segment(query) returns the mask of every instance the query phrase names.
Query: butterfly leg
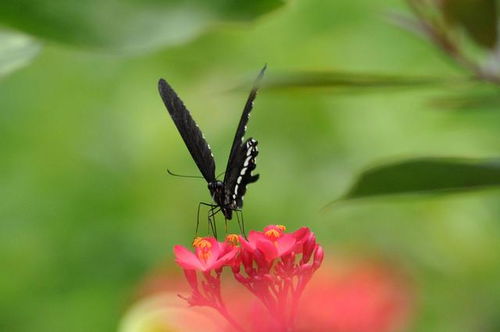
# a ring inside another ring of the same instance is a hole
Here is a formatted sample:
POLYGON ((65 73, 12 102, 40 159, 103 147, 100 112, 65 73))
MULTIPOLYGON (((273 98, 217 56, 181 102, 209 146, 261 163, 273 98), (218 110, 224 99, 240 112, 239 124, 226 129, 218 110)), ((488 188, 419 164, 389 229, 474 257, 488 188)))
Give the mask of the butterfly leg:
MULTIPOLYGON (((197 211, 197 218, 196 231, 195 236, 198 236, 199 223, 200 209, 201 205, 208 206, 212 209, 218 205, 216 205, 212 204, 203 202, 199 202, 198 208, 197 211)), ((210 224, 210 219, 209 222, 210 224)))
POLYGON ((213 207, 210 211, 209 217, 212 218, 221 210, 220 207, 216 206, 213 206, 213 207))
POLYGON ((244 222, 243 215, 243 214, 242 210, 234 210, 237 218, 239 229, 240 227, 240 233, 241 231, 245 239, 247 239, 244 222), (239 211, 239 215, 238 213, 239 211))
POLYGON ((209 211, 208 218, 209 224, 212 230, 212 232, 215 238, 217 239, 217 229, 215 217, 215 214, 220 211, 220 208, 216 205, 214 205, 209 211))
POLYGON ((242 228, 240 219, 237 211, 235 211, 235 213, 237 220, 238 226, 241 233, 242 233, 242 228))

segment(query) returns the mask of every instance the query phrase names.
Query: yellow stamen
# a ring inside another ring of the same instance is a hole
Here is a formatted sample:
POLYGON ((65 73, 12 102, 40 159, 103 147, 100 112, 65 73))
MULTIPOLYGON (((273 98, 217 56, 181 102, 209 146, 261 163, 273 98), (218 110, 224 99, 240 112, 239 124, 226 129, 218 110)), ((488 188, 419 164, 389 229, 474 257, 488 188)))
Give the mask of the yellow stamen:
POLYGON ((211 250, 212 246, 212 243, 206 239, 201 237, 197 237, 193 242, 193 246, 198 249, 196 251, 199 258, 201 260, 207 261, 212 254, 211 250))
POLYGON ((196 247, 205 250, 210 250, 212 246, 212 243, 209 241, 203 238, 196 242, 196 247))
POLYGON ((196 248, 201 240, 203 240, 203 238, 201 237, 196 237, 193 239, 192 246, 192 247, 196 248))
POLYGON ((278 230, 274 229, 270 229, 264 233, 265 235, 266 236, 273 241, 277 240, 281 235, 281 234, 278 230))
POLYGON ((274 225, 283 232, 286 231, 286 226, 282 225, 274 225))
POLYGON ((226 237, 225 241, 232 244, 233 245, 238 245, 239 243, 239 236, 236 234, 228 234, 226 237))

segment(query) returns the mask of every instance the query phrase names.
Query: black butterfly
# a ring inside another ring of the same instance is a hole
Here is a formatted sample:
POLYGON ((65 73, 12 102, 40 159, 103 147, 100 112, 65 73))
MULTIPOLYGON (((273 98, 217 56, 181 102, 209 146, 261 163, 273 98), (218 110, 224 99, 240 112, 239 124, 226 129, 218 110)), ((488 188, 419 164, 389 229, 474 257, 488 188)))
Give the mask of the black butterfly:
POLYGON ((259 153, 257 148, 258 142, 252 138, 244 140, 244 135, 257 92, 259 83, 263 76, 266 66, 264 66, 257 78, 247 100, 234 138, 227 164, 223 182, 216 179, 215 171, 215 162, 212 152, 201 131, 180 99, 170 85, 163 79, 159 79, 159 91, 164 103, 183 139, 193 159, 207 182, 209 190, 215 205, 203 203, 212 207, 220 209, 227 220, 231 220, 233 212, 241 210, 243 203, 243 197, 246 191, 246 185, 258 181, 259 175, 251 175, 256 166, 256 157, 259 153))

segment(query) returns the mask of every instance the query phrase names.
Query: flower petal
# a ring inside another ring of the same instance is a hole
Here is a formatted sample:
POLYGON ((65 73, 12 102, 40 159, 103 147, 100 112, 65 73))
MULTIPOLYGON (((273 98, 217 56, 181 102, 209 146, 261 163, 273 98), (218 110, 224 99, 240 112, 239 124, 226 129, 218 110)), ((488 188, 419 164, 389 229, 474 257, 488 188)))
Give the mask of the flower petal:
POLYGON ((263 254, 268 262, 272 261, 274 259, 279 256, 277 248, 273 242, 269 240, 265 239, 267 240, 260 240, 256 242, 257 247, 263 254))
POLYGON ((197 270, 202 270, 202 265, 198 258, 195 254, 184 247, 180 245, 175 245, 174 248, 174 252, 176 259, 175 259, 178 265, 179 264, 182 268, 186 269, 197 270))
POLYGON ((218 242, 213 238, 209 238, 211 239, 208 239, 212 245, 212 246, 209 250, 208 255, 206 261, 201 261, 204 266, 204 271, 211 270, 218 260, 222 250, 221 249, 218 242))
POLYGON ((301 227, 301 228, 292 233, 292 234, 296 239, 298 243, 302 243, 306 241, 313 234, 308 227, 301 227))
MULTIPOLYGON (((255 243, 250 242, 245 239, 244 237, 240 236, 239 241, 240 239, 240 244, 242 249, 246 251, 251 253, 255 251, 255 243)), ((249 238, 252 233, 252 231, 251 231, 249 236, 249 238)))
POLYGON ((261 232, 254 231, 250 231, 248 237, 248 241, 255 246, 256 242, 260 240, 268 240, 268 238, 261 232))
POLYGON ((212 246, 211 248, 211 252, 217 257, 219 256, 221 251, 222 251, 222 243, 219 243, 215 238, 211 237, 205 239, 210 242, 212 246))
POLYGON ((239 247, 233 247, 233 249, 231 250, 214 262, 210 268, 212 269, 216 269, 220 268, 229 263, 234 259, 239 251, 239 247))
POLYGON ((296 242, 296 238, 293 235, 289 234, 284 234, 276 241, 276 245, 277 251, 279 256, 281 256, 288 253, 293 249, 296 242))

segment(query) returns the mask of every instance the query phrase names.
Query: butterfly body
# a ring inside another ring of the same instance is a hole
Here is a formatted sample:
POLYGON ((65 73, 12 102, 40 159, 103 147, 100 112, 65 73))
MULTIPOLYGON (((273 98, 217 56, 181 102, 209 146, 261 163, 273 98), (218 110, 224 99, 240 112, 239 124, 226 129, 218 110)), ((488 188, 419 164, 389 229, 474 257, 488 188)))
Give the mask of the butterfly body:
POLYGON ((228 191, 225 187, 223 181, 216 181, 208 183, 208 188, 212 197, 213 202, 218 206, 219 206, 224 216, 228 220, 232 220, 232 211, 237 208, 232 204, 228 198, 228 191))
POLYGON ((242 145, 245 149, 245 153, 240 155, 244 156, 242 162, 242 166, 236 176, 235 185, 231 185, 232 182, 230 174, 227 183, 217 180, 208 183, 208 188, 214 202, 221 210, 227 220, 232 220, 232 211, 239 210, 243 207, 243 198, 246 191, 246 185, 257 181, 260 175, 252 175, 251 173, 256 167, 256 157, 258 153, 257 145, 258 143, 255 139, 251 138, 242 145))
POLYGON ((195 162, 208 184, 208 188, 214 203, 213 208, 218 208, 212 214, 220 210, 223 214, 226 220, 232 220, 233 211, 240 211, 243 205, 243 199, 247 185, 258 180, 259 176, 251 173, 256 167, 256 158, 258 154, 257 141, 252 138, 245 140, 244 136, 258 87, 258 83, 262 77, 266 66, 261 71, 247 100, 234 137, 223 181, 217 180, 215 173, 215 162, 210 148, 197 124, 193 120, 189 112, 175 92, 165 80, 159 79, 159 91, 164 103, 195 162))

